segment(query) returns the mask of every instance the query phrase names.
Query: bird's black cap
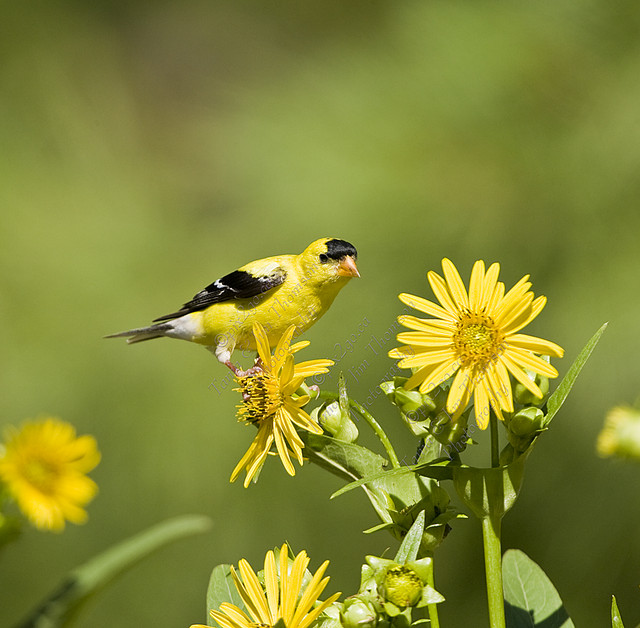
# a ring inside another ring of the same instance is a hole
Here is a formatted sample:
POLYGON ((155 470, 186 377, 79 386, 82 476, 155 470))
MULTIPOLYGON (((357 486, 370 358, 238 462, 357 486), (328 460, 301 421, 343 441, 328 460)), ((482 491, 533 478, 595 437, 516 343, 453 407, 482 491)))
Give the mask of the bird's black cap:
POLYGON ((355 259, 357 258, 357 250, 353 245, 346 241, 338 239, 331 239, 326 242, 327 250, 327 257, 334 260, 339 260, 349 255, 355 259))

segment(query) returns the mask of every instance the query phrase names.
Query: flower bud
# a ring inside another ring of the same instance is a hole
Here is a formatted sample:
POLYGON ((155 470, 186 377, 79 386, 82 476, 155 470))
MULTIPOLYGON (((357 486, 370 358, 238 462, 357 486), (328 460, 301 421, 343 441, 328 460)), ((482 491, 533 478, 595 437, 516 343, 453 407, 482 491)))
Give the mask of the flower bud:
POLYGON ((411 569, 403 565, 396 565, 388 569, 383 581, 379 592, 384 599, 401 609, 416 605, 420 600, 422 596, 423 584, 419 576, 411 569))
POLYGON ((531 392, 528 388, 519 382, 515 384, 514 393, 514 397, 517 402, 523 405, 530 405, 539 406, 543 404, 549 391, 549 379, 539 374, 536 374, 527 370, 526 373, 530 378, 540 389, 542 393, 542 397, 538 397, 531 392))
POLYGON ((544 414, 538 407, 530 406, 520 410, 513 415, 510 419, 507 426, 509 431, 516 436, 524 437, 536 435, 543 426, 544 414))
POLYGON ((373 603, 359 596, 353 596, 346 599, 342 606, 340 614, 340 619, 341 623, 344 628, 373 628, 377 625, 378 619, 378 614, 373 603))
POLYGON ((508 440, 516 452, 523 452, 527 450, 533 440, 543 430, 544 414, 539 408, 533 406, 529 406, 520 410, 509 418, 505 417, 505 422, 507 429, 507 434, 508 440))
POLYGON ((328 404, 324 404, 312 411, 311 417, 317 421, 323 429, 336 439, 351 443, 355 442, 358 437, 358 429, 347 413, 342 412, 339 402, 335 401, 328 404))
POLYGON ((402 388, 397 388, 394 392, 395 404, 405 413, 414 413, 422 407, 423 403, 422 394, 414 390, 406 390, 402 388))

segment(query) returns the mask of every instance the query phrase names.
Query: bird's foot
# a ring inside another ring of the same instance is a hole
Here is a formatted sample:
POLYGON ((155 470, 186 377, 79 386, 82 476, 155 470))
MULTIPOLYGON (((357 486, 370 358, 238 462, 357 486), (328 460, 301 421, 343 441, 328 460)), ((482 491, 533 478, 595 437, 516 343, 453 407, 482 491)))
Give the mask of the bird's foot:
POLYGON ((235 376, 238 378, 254 375, 264 371, 261 360, 258 358, 253 366, 246 370, 243 370, 235 366, 230 360, 225 362, 226 366, 231 369, 235 376))
POLYGON ((259 373, 264 372, 264 370, 261 364, 256 364, 243 372, 243 376, 246 376, 255 375, 259 373))
POLYGON ((235 377, 241 377, 244 375, 244 371, 243 371, 237 367, 229 360, 228 360, 223 363, 234 373, 235 377))

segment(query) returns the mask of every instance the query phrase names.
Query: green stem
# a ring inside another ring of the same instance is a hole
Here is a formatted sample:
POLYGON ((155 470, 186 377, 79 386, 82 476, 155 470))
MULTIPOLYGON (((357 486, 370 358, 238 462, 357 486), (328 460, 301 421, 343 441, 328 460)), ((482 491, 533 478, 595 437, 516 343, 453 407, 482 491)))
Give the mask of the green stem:
POLYGON ((502 580, 501 547, 500 535, 501 529, 501 516, 487 516, 482 519, 482 524, 487 594, 490 628, 506 628, 504 609, 503 587, 502 580))
MULTIPOLYGON (((430 628, 440 628, 437 606, 437 604, 429 604, 427 608, 428 608, 428 612, 430 621, 430 628)), ((432 556, 428 566, 427 581, 428 585, 435 589, 434 568, 434 560, 432 556)))
POLYGON ((498 419, 492 411, 490 417, 490 427, 491 449, 491 467, 499 467, 499 446, 498 423, 498 419))
MULTIPOLYGON (((353 399, 349 399, 349 405, 367 422, 381 442, 388 456, 393 468, 398 468, 401 466, 394 449, 388 437, 376 420, 363 406, 353 399)), ((319 398, 331 400, 339 400, 339 395, 328 391, 319 391, 319 398)))

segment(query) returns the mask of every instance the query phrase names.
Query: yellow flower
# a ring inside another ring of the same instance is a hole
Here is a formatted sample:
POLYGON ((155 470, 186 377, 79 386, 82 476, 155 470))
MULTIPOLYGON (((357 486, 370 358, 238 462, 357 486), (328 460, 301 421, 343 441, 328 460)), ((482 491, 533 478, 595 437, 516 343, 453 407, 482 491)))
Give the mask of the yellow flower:
POLYGON ((5 432, 4 452, 0 452, 0 478, 27 518, 38 528, 59 531, 64 530, 65 520, 75 523, 83 523, 88 517, 83 507, 96 495, 97 486, 86 474, 98 464, 100 456, 95 439, 89 435, 77 437, 73 425, 54 418, 47 418, 39 421, 28 422, 19 430, 12 426, 8 427, 5 432))
POLYGON ((258 426, 258 433, 250 447, 231 474, 230 482, 235 481, 242 469, 246 469, 245 488, 261 468, 274 443, 278 454, 286 471, 293 476, 295 472, 291 456, 303 464, 302 450, 304 443, 296 431, 295 426, 320 435, 323 429, 301 408, 311 400, 308 395, 297 396, 296 393, 307 377, 328 372, 327 367, 334 363, 329 359, 315 360, 294 364, 293 353, 309 345, 307 340, 290 345, 296 326, 290 326, 280 339, 272 357, 267 335, 260 323, 254 323, 253 330, 260 360, 260 368, 237 378, 244 401, 239 407, 238 420, 258 426))
POLYGON ((625 406, 618 406, 611 409, 606 417, 604 426, 597 439, 597 453, 602 457, 616 456, 622 458, 628 458, 640 461, 640 411, 636 408, 625 406))
POLYGON ((280 550, 278 564, 273 551, 269 551, 265 557, 263 577, 263 585, 247 561, 243 559, 239 563, 240 577, 232 566, 231 570, 235 585, 246 608, 247 613, 231 603, 222 603, 219 609, 209 612, 214 620, 223 628, 273 628, 281 618, 287 628, 308 628, 341 594, 337 593, 318 605, 318 600, 330 578, 322 578, 330 561, 325 561, 306 585, 305 573, 309 562, 306 552, 302 551, 290 562, 286 543, 280 550))
POLYGON ((536 354, 563 357, 564 350, 556 344, 540 338, 517 333, 540 313, 547 300, 542 295, 535 299, 526 275, 506 295, 504 283, 498 281, 499 264, 493 263, 485 273, 484 261, 477 261, 473 266, 468 293, 453 262, 445 258, 442 262, 444 278, 430 270, 428 280, 440 305, 410 294, 399 294, 401 302, 435 318, 424 319, 408 315, 399 316, 399 323, 415 331, 399 333, 398 340, 407 344, 391 351, 389 357, 400 358, 399 367, 417 369, 404 386, 409 389, 419 386, 420 393, 427 393, 455 374, 447 399, 446 410, 456 418, 462 413, 473 395, 477 423, 482 430, 488 426, 490 406, 499 418, 503 419, 502 410, 513 412, 513 401, 509 372, 539 399, 544 395, 524 369, 551 378, 558 376, 556 369, 536 354))

